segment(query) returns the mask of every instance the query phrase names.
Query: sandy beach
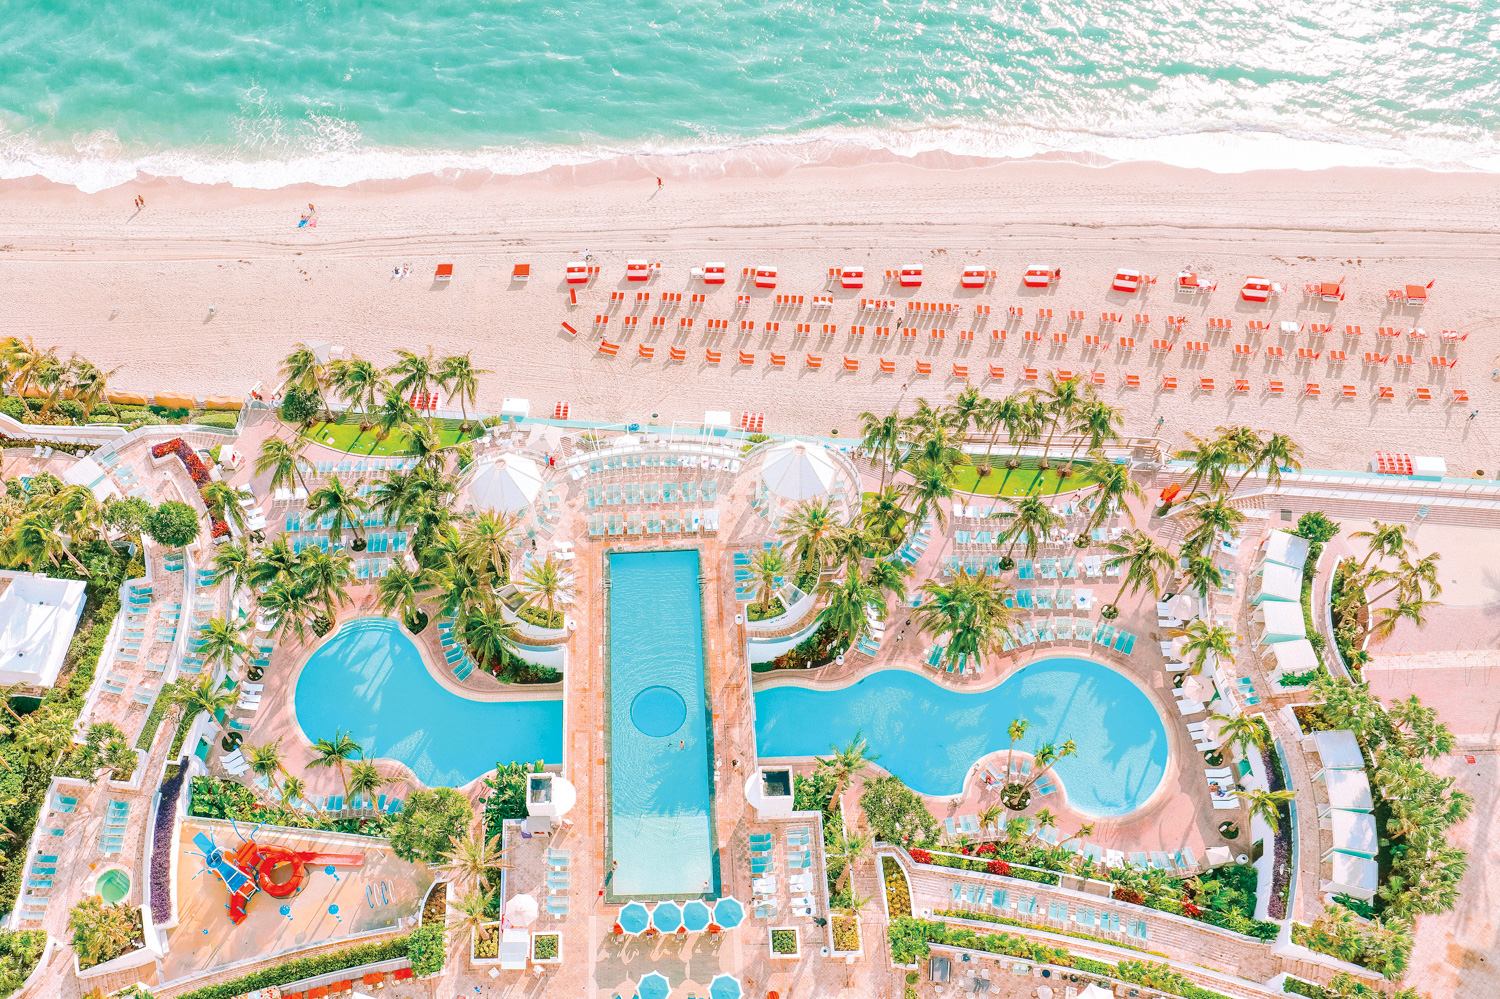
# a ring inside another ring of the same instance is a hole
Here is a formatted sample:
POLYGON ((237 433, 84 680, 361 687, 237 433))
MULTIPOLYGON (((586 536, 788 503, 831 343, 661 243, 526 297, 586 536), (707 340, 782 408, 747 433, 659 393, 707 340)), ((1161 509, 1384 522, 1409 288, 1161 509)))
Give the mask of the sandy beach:
POLYGON ((990 164, 934 156, 918 162, 741 169, 734 160, 618 161, 533 175, 263 191, 153 180, 92 194, 32 180, 0 184, 0 334, 26 335, 118 370, 111 384, 126 389, 242 394, 258 381, 274 386, 278 362, 298 340, 329 340, 384 365, 395 348, 472 353, 482 368, 480 410, 495 412, 504 396, 528 397, 537 416, 565 400, 575 420, 699 422, 705 409, 764 412, 767 431, 854 434, 858 412, 951 397, 963 387, 955 362, 986 392, 1019 390, 1023 368, 1103 372, 1103 396, 1126 411, 1126 433, 1182 439, 1228 421, 1295 433, 1313 468, 1363 469, 1376 449, 1444 456, 1453 475, 1495 471, 1500 389, 1491 376, 1500 342, 1492 281, 1500 246, 1500 176, 1369 169, 1214 174, 1139 163, 1100 168, 1057 162, 990 164), (874 337, 875 317, 858 317, 859 297, 896 299, 901 317, 908 299, 956 304, 942 340, 920 319, 917 339, 874 337), (627 256, 661 263, 648 305, 637 307, 623 271, 627 256), (563 267, 587 250, 603 273, 569 307, 563 267), (1158 284, 1138 296, 1110 292, 1110 275, 1123 266, 1159 276, 1158 284), (610 291, 629 292, 607 327, 620 355, 601 355, 593 317, 607 310, 610 291), (1287 289, 1265 306, 1239 300, 1246 275, 1263 275, 1287 289), (1422 310, 1392 308, 1386 289, 1436 280, 1422 310), (1063 280, 1046 292, 1021 289, 1020 274, 1031 263, 1062 268, 1063 280), (835 296, 831 313, 772 308, 775 294, 835 296), (1212 295, 1176 295, 1175 276, 1187 264, 1221 287, 1212 295), (863 291, 828 289, 829 267, 864 266, 870 276, 863 291), (1306 282, 1344 280, 1349 295, 1337 307, 1303 297, 1306 282), (926 270, 920 290, 884 286, 884 271, 914 262, 926 270), (708 289, 688 274, 709 259, 726 261, 732 280, 708 289), (1152 353, 1169 313, 1189 317, 1170 354, 1152 353), (1000 275, 987 291, 958 289, 964 266, 982 266, 1000 275), (778 267, 775 290, 739 286, 744 266, 778 267), (1428 341, 1378 341, 1378 326, 1424 327, 1428 341), (1414 354, 1411 367, 1361 364, 1365 351, 1414 354), (1278 335, 1286 320, 1333 326, 1325 337, 1278 335), (1207 317, 1232 318, 1233 333, 1206 333, 1207 317), (1118 330, 1099 329, 1102 310, 1125 315, 1118 330), (455 265, 451 284, 431 280, 439 263, 455 265), (1467 339, 1443 349, 1440 330, 1467 332, 1467 339), (708 334, 707 318, 730 319, 729 333, 708 334), (511 281, 514 263, 531 264, 529 283, 511 281), (310 202, 316 205, 316 226, 297 227, 310 202), (682 292, 683 305, 661 306, 661 292, 682 292), (686 363, 665 360, 669 345, 685 347, 686 363), (1451 369, 1430 364, 1434 352, 1458 358, 1451 369), (991 305, 990 322, 975 322, 973 304, 991 305), (1109 349, 1086 349, 1083 337, 1097 332, 1109 349), (1270 322, 1268 333, 1246 333, 1248 319, 1270 322), (725 351, 721 365, 705 363, 705 347, 725 351), (878 373, 877 356, 895 360, 895 374, 878 373), (1150 314, 1150 328, 1130 329, 1135 313, 1150 314), (756 353, 754 365, 735 364, 737 349, 756 353), (1211 344, 1207 354, 1185 351, 1189 339, 1211 344), (1318 360, 1296 361, 1297 346, 1319 352, 1318 360), (1134 333, 1136 349, 1122 352, 1117 337, 1134 333), (1055 310, 1050 325, 1036 322, 1037 307, 1055 310), (1344 325, 1361 325, 1364 336, 1345 341, 1344 325), (1062 318, 1076 308, 1087 321, 1070 327, 1062 318), (1006 324, 1010 305, 1023 306, 1025 318, 1006 324), (793 336, 797 322, 812 322, 813 336, 793 336), (654 360, 637 356, 640 342, 657 347, 654 360), (843 371, 844 355, 861 359, 859 372, 843 371), (821 371, 805 366, 807 352, 824 358, 821 371), (689 308, 691 292, 707 292, 705 305, 689 308), (1250 343, 1252 356, 1236 358, 1233 344, 1250 343), (739 334, 740 319, 756 321, 755 334, 739 334), (1042 343, 1024 343, 1024 330, 1042 331, 1042 343), (1269 360, 1265 347, 1280 345, 1286 359, 1269 360), (1431 387, 1432 402, 1413 398, 1417 387, 1431 387), (1377 386, 1392 386, 1394 399, 1377 400, 1377 386), (1452 402, 1453 388, 1466 389, 1470 403, 1452 402))

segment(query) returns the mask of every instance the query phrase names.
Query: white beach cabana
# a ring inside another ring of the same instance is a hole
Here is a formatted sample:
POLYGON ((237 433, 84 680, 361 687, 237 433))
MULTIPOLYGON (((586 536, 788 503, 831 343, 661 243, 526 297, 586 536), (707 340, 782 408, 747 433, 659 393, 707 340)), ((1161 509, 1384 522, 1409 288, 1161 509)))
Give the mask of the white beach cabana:
POLYGON ((1373 799, 1367 775, 1363 770, 1343 769, 1343 770, 1323 770, 1319 778, 1324 782, 1329 799, 1328 805, 1320 805, 1320 809, 1339 809, 1360 812, 1369 812, 1373 810, 1373 799))
POLYGON ((1302 571, 1279 563, 1270 561, 1263 563, 1256 578, 1255 591, 1251 602, 1257 605, 1267 601, 1301 602, 1302 571))
POLYGON ((1275 563, 1301 570, 1305 564, 1309 551, 1309 544, 1308 540, 1281 530, 1272 530, 1260 546, 1259 561, 1275 563))
POLYGON ((705 411, 703 425, 703 434, 709 436, 725 436, 731 425, 730 413, 726 411, 705 411))
POLYGON ((57 579, 38 574, 4 571, 0 573, 0 684, 21 683, 49 688, 56 681, 85 604, 86 584, 81 581, 57 579))
POLYGON ((1261 604, 1254 613, 1253 621, 1261 625, 1262 631, 1257 644, 1268 645, 1298 640, 1306 638, 1305 620, 1300 602, 1290 603, 1277 601, 1261 604))
POLYGON ((470 478, 467 488, 470 502, 477 510, 500 510, 513 513, 519 513, 529 508, 542 486, 542 474, 535 461, 518 455, 503 455, 492 460, 479 463, 470 478))
POLYGON ((1321 882, 1321 890, 1326 893, 1342 893, 1354 898, 1368 901, 1373 898, 1378 886, 1378 866, 1375 860, 1343 853, 1336 853, 1331 856, 1332 866, 1332 877, 1321 882))
POLYGON ((779 498, 793 502, 798 502, 827 494, 837 477, 837 468, 823 446, 800 441, 789 441, 771 448, 765 453, 761 474, 767 489, 779 498))
POLYGON ((1321 827, 1331 830, 1333 847, 1324 855, 1345 854, 1359 857, 1374 858, 1378 848, 1376 827, 1374 817, 1370 813, 1335 809, 1319 822, 1321 827))
POLYGON ((505 398, 502 402, 500 414, 502 421, 517 423, 524 421, 529 414, 529 400, 525 398, 505 398))
POLYGON ((1317 752, 1322 770, 1364 770, 1364 758, 1357 740, 1353 732, 1349 730, 1316 731, 1311 736, 1313 752, 1317 752))
POLYGON ((1267 646, 1262 657, 1270 659, 1276 673, 1299 674, 1315 669, 1321 664, 1309 640, 1300 639, 1267 646))

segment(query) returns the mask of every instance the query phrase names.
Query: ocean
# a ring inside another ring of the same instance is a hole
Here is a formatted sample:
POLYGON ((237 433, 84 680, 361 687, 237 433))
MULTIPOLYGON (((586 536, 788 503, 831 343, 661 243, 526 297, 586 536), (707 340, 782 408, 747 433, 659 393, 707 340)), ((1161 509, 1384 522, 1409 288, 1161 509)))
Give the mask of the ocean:
POLYGON ((1067 157, 1086 162, 1149 160, 1224 171, 1261 167, 1317 168, 1342 164, 1500 170, 1500 1, 1395 0, 1219 0, 1026 0, 1022 2, 661 2, 494 0, 213 0, 0 0, 0 178, 43 177, 94 192, 149 174, 265 189, 300 182, 334 184, 479 170, 509 175, 618 157, 650 157, 655 169, 704 167, 725 156, 781 164, 942 152, 986 158, 1067 157))

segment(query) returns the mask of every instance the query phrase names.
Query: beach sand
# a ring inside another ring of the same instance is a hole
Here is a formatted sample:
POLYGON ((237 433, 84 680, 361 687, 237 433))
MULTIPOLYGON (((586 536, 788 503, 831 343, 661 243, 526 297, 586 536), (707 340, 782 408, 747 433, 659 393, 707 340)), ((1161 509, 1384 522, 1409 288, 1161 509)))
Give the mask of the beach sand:
POLYGON ((1128 435, 1160 434, 1174 447, 1225 422, 1292 433, 1307 451, 1307 467, 1363 469, 1376 449, 1442 455, 1455 476, 1499 467, 1495 263, 1500 256, 1500 176, 1355 169, 1217 174, 1136 163, 1100 168, 1060 162, 987 164, 937 157, 916 162, 742 170, 731 160, 658 165, 630 160, 532 175, 262 191, 151 180, 92 195, 32 180, 0 184, 0 334, 23 334, 113 369, 116 388, 242 395, 257 381, 275 387, 279 361, 298 340, 329 340, 384 365, 395 348, 471 353, 485 375, 478 408, 495 413, 504 397, 527 397, 536 416, 565 400, 575 420, 701 422, 705 410, 764 412, 769 432, 854 435, 860 411, 952 398, 965 384, 951 373, 956 360, 986 393, 1019 390, 1022 367, 1104 372, 1103 397, 1125 410, 1128 435), (859 297, 928 301, 958 304, 944 340, 929 338, 876 340, 874 317, 855 320, 859 297), (639 257, 663 264, 636 330, 621 328, 641 286, 624 281, 624 260, 639 257), (571 309, 562 272, 587 249, 603 272, 571 309), (617 289, 629 298, 608 325, 619 356, 600 355, 593 320, 617 289), (1437 280, 1422 311, 1391 309, 1386 289, 1437 280), (1287 286, 1268 306, 1240 302, 1238 288, 1253 273, 1287 286), (1117 267, 1138 267, 1160 280, 1141 296, 1109 291, 1117 267), (1020 273, 1033 262, 1062 268, 1064 278, 1047 293, 1021 289, 1020 273), (1175 274, 1189 263, 1220 289, 1192 299, 1174 294, 1175 274), (831 314, 770 307, 774 294, 835 296, 831 314), (1348 299, 1335 308, 1303 298, 1305 282, 1346 280, 1348 299), (828 268, 859 265, 871 276, 863 291, 828 290, 828 268), (1429 364, 1443 329, 1468 332, 1451 370, 1429 364), (911 262, 926 268, 920 290, 883 287, 883 272, 911 262), (1126 316, 1101 352, 1083 347, 1105 309, 1126 316), (722 259, 732 279, 712 290, 689 278, 689 267, 722 259), (1275 333, 1280 320, 1330 323, 1338 333, 1317 339, 1275 333), (1152 355, 1168 313, 1190 317, 1170 355, 1152 355), (963 266, 992 268, 1000 276, 987 291, 958 290, 963 266), (777 266, 776 290, 739 287, 742 267, 777 266), (1376 341, 1380 325, 1426 328, 1426 343, 1376 341), (1410 369, 1361 364, 1364 350, 1417 355, 1410 369), (1115 344, 1138 312, 1152 316, 1129 354, 1115 344), (663 291, 684 293, 662 329, 649 327, 663 291), (1026 309, 1002 345, 989 337, 1011 304, 1026 309), (837 336, 793 337, 796 322, 837 323, 837 336), (1051 343, 1070 308, 1086 314, 1063 347, 1051 343), (1233 318, 1232 334, 1205 334, 1206 317, 1233 318), (729 334, 707 335, 706 318, 731 319, 729 334), (1326 351, 1316 362, 1295 363, 1296 346, 1326 351), (973 303, 992 305, 992 323, 975 325, 973 303), (513 263, 531 264, 529 283, 511 282, 513 263), (309 202, 317 204, 316 227, 296 227, 309 202), (432 281, 438 263, 454 264, 451 284, 432 281), (1270 321, 1273 332, 1247 335, 1246 319, 1270 321), (667 345, 686 346, 686 363, 665 361, 667 345), (1186 340, 1208 340, 1208 355, 1187 355, 1186 340), (877 373, 876 354, 895 359, 895 374, 877 373), (704 363, 705 346, 726 351, 722 365, 704 363), (1058 319, 1038 327, 1035 308, 1053 308, 1058 319), (1235 361, 1236 342, 1254 344, 1256 355, 1235 361), (1431 386, 1433 402, 1413 401, 1412 387, 1431 386), (638 341, 656 345, 655 360, 637 357, 638 341), (1269 362, 1264 347, 1280 344, 1288 359, 1269 362), (1344 324, 1362 325, 1364 337, 1345 342, 1344 324), (1347 363, 1329 364, 1327 348, 1347 350, 1347 363), (737 349, 755 352, 753 366, 735 364, 737 349), (856 320, 869 330, 861 342, 846 335, 856 320), (1393 386, 1394 400, 1376 401, 1376 385, 1393 386), (1470 404, 1451 403, 1451 388, 1466 388, 1470 404), (819 372, 804 366, 809 351, 825 358, 819 372), (1266 393, 1270 377, 1286 384, 1281 398, 1266 393), (707 291, 706 305, 688 309, 690 293, 707 291), (756 320, 756 334, 739 335, 739 319, 756 320), (861 359, 858 373, 843 371, 844 354, 861 359), (1023 343, 1024 329, 1043 331, 1043 343, 1023 343), (1250 392, 1232 395, 1234 378, 1248 378, 1250 392), (1163 373, 1179 378, 1175 392, 1160 389, 1163 373), (782 323, 777 336, 759 331, 766 319, 782 323), (988 379, 989 363, 1005 367, 1004 380, 988 379), (1306 397, 1304 382, 1320 382, 1321 397, 1306 397), (406 263, 412 276, 393 281, 392 268, 406 263), (915 360, 931 361, 932 375, 916 375, 915 360), (679 330, 680 315, 697 317, 692 332, 679 330), (786 367, 770 366, 771 350, 787 355, 786 367))

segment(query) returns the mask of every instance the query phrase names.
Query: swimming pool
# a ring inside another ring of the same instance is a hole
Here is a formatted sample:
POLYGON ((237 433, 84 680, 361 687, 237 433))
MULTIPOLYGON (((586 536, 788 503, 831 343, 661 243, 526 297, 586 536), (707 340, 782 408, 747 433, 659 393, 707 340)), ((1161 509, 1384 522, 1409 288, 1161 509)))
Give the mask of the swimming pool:
POLYGON ((387 757, 404 763, 425 786, 463 786, 502 763, 540 761, 556 765, 562 761, 562 699, 486 702, 461 697, 441 685, 427 669, 416 646, 391 619, 362 617, 343 623, 335 634, 312 654, 297 680, 294 700, 295 716, 308 741, 332 737, 336 730, 350 731, 370 757, 387 757))
POLYGON ((755 694, 757 747, 760 758, 827 756, 831 742, 842 746, 859 730, 879 756, 878 764, 924 795, 958 795, 975 760, 1008 747, 1008 724, 1016 717, 1027 718, 1031 728, 1015 748, 1029 752, 1048 742, 1059 744, 1070 738, 1077 744, 1077 755, 1060 761, 1054 769, 1072 809, 1100 817, 1124 815, 1140 807, 1159 787, 1166 769, 1168 739, 1162 720, 1149 698, 1130 679, 1102 664, 1085 659, 1053 658, 1028 665, 992 689, 961 693, 904 670, 879 671, 848 687, 823 692, 785 685, 755 694))
POLYGON ((705 684, 698 554, 696 550, 613 554, 609 555, 610 859, 617 864, 609 883, 612 896, 638 898, 699 896, 716 888, 711 772, 712 742, 711 719, 705 684))

